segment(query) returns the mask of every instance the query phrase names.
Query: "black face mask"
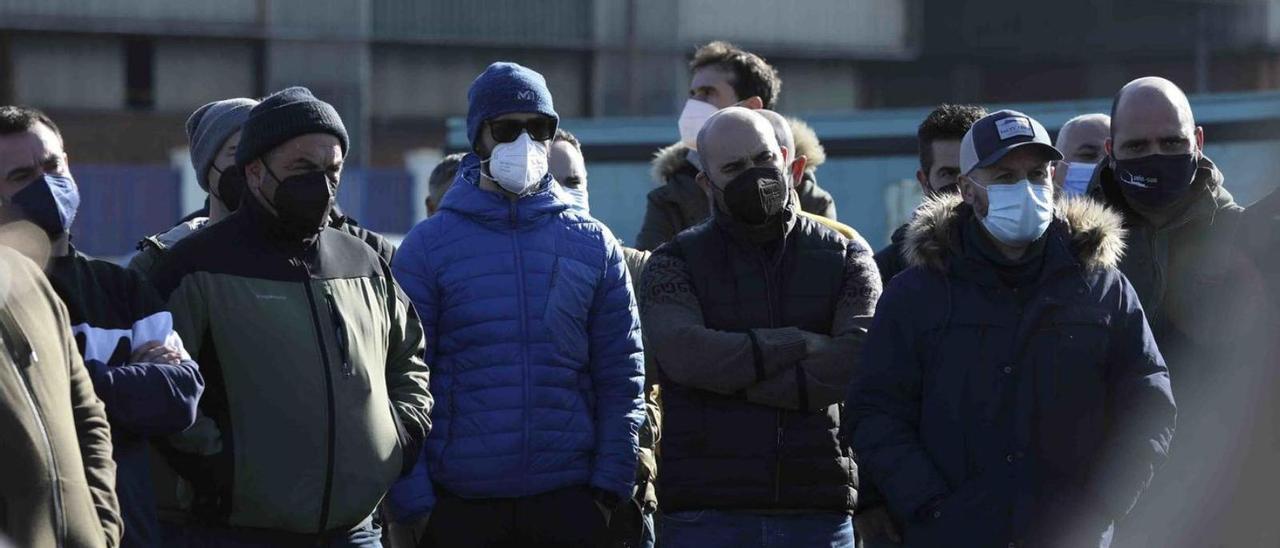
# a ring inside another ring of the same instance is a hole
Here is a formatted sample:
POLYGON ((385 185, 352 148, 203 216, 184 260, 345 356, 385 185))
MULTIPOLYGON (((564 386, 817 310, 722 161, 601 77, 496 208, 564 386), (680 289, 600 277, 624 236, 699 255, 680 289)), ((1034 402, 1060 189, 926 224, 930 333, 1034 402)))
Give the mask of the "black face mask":
POLYGON ((727 183, 722 192, 725 205, 732 217, 741 222, 752 225, 761 225, 781 213, 787 201, 789 189, 786 180, 780 170, 773 166, 762 166, 748 169, 727 183))
POLYGON ((216 166, 212 168, 220 175, 217 185, 217 192, 210 188, 210 193, 220 200, 228 211, 236 211, 241 205, 247 186, 246 180, 243 168, 234 164, 223 170, 218 170, 216 166))
POLYGON ((1196 154, 1189 153, 1178 155, 1169 155, 1155 154, 1127 160, 1113 159, 1113 168, 1116 181, 1126 199, 1133 205, 1149 209, 1159 209, 1178 202, 1190 190, 1198 165, 1198 158, 1196 154))
POLYGON ((336 184, 330 182, 326 172, 314 171, 292 176, 282 180, 275 176, 268 167, 267 171, 278 183, 273 204, 282 227, 288 235, 304 239, 319 233, 328 224, 329 216, 335 202, 336 184))

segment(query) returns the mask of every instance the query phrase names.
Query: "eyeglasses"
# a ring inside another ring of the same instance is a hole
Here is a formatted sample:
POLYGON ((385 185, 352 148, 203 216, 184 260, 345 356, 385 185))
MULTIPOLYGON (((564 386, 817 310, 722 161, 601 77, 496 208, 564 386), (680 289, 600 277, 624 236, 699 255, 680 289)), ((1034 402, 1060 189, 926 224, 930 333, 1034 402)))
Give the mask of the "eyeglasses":
POLYGON ((554 136, 557 124, 553 117, 539 116, 528 120, 492 120, 487 122, 492 136, 498 143, 508 143, 517 139, 522 131, 527 131, 532 139, 538 141, 548 141, 554 136))

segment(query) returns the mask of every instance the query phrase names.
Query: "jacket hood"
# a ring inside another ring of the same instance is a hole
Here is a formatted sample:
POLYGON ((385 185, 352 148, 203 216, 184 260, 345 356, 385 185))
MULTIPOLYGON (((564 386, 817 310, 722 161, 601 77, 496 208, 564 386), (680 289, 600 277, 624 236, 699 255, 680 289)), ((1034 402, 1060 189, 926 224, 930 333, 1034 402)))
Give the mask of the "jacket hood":
MULTIPOLYGON (((1125 231, 1121 216, 1093 199, 1082 197, 1060 197, 1055 203, 1054 224, 1065 228, 1069 249, 1086 270, 1117 268, 1123 255, 1125 231)), ((956 249, 954 237, 958 232, 959 209, 967 207, 960 196, 951 194, 927 199, 917 210, 913 219, 908 225, 903 243, 903 255, 910 266, 920 266, 945 272, 956 249)))
MULTIPOLYGON (((663 184, 675 174, 688 166, 687 156, 690 150, 685 144, 678 142, 671 145, 661 148, 655 153, 651 162, 651 178, 654 183, 659 185, 663 184)), ((808 158, 806 170, 810 171, 825 163, 826 158, 825 151, 813 129, 806 122, 793 118, 788 118, 796 144, 797 156, 802 155, 808 158)))
POLYGON ((796 118, 787 117, 790 125, 795 143, 797 157, 802 155, 807 157, 806 171, 815 169, 825 163, 826 159, 825 149, 821 144, 814 130, 805 122, 796 118))
POLYGON ((481 164, 478 155, 469 152, 462 160, 453 184, 441 201, 441 209, 454 212, 497 230, 510 230, 514 226, 523 227, 535 224, 564 212, 568 207, 561 194, 555 191, 554 180, 549 173, 539 182, 536 190, 519 198, 513 202, 505 195, 480 189, 479 185, 481 164))

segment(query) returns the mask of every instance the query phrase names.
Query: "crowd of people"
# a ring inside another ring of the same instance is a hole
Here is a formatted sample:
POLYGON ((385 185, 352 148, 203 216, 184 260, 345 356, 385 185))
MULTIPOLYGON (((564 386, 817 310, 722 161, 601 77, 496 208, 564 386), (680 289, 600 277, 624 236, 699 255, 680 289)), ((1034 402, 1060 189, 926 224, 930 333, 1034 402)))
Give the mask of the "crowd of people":
POLYGON ((0 531, 19 546, 116 547, 832 546, 1174 546, 1202 539, 1173 526, 1204 481, 1196 469, 1240 446, 1215 417, 1241 384, 1273 366, 1275 199, 1245 209, 1233 202, 1184 93, 1163 77, 1139 77, 1118 90, 1110 114, 1083 113, 1052 136, 1024 112, 941 104, 918 127, 920 206, 879 252, 836 216, 836 205, 816 177, 826 157, 812 128, 775 112, 782 80, 762 57, 718 41, 693 54, 688 100, 677 123, 682 140, 655 153, 643 227, 630 247, 592 216, 583 143, 562 127, 544 76, 516 63, 494 62, 470 86, 465 128, 471 149, 445 158, 430 176, 425 219, 396 247, 341 212, 334 201, 350 139, 337 110, 302 86, 257 99, 230 98, 199 107, 186 122, 193 167, 209 204, 164 232, 144 237, 127 268, 78 252, 70 230, 81 203, 57 123, 35 108, 0 105, 0 430, 7 450, 0 476, 0 531))

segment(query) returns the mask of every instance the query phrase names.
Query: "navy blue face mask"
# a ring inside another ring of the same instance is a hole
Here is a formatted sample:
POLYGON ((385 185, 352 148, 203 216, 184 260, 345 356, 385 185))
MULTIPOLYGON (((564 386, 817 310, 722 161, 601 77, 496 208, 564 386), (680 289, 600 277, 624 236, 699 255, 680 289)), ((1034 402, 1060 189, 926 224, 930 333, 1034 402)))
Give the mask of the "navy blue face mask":
POLYGON ((1113 160, 1115 179, 1122 193, 1131 204, 1149 209, 1159 209, 1178 202, 1190 190, 1198 165, 1198 156, 1193 153, 1176 155, 1154 154, 1133 159, 1113 160))
POLYGON ((34 181, 10 198, 10 203, 21 208, 24 218, 37 225, 47 233, 51 239, 55 239, 68 232, 73 222, 80 204, 78 189, 72 177, 46 173, 41 178, 34 181))

